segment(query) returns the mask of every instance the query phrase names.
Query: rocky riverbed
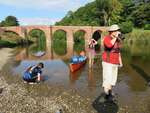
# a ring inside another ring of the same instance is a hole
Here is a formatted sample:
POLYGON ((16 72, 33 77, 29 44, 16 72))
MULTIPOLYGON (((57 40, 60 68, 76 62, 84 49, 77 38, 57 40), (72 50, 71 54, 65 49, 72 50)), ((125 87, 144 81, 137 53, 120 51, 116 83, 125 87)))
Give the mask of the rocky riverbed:
POLYGON ((12 67, 11 66, 13 62, 13 58, 12 51, 11 49, 2 49, 0 52, 1 57, 0 62, 1 60, 0 67, 1 68, 0 75, 0 89, 1 87, 0 94, 0 113, 150 113, 150 91, 147 93, 132 95, 131 98, 132 102, 126 103, 125 104, 122 98, 122 97, 118 95, 117 99, 114 103, 104 102, 101 99, 101 95, 97 97, 86 97, 82 95, 79 94, 77 90, 73 89, 66 89, 62 86, 59 85, 51 86, 45 83, 35 84, 31 85, 23 83, 21 76, 17 75, 12 75, 14 74, 10 71, 12 67))

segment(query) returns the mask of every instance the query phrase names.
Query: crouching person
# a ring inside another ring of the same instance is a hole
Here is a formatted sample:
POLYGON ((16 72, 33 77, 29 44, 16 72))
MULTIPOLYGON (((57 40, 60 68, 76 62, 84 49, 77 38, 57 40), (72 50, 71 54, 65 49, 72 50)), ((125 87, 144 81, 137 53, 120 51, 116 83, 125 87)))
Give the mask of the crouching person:
POLYGON ((23 76, 23 80, 28 83, 36 83, 41 81, 42 68, 44 68, 44 64, 42 62, 40 63, 36 64, 38 65, 31 66, 28 68, 27 69, 24 73, 23 76))

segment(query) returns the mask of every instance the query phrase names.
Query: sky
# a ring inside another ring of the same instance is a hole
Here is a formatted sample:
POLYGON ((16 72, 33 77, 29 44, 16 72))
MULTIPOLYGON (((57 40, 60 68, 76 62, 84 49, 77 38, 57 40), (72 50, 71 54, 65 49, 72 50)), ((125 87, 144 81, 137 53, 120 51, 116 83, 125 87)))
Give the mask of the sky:
POLYGON ((88 3, 94 1, 92 0, 0 0, 0 21, 4 20, 7 16, 11 15, 17 17, 18 20, 21 25, 52 25, 56 22, 62 19, 67 13, 67 12, 71 10, 74 11, 80 7, 83 6, 88 3))

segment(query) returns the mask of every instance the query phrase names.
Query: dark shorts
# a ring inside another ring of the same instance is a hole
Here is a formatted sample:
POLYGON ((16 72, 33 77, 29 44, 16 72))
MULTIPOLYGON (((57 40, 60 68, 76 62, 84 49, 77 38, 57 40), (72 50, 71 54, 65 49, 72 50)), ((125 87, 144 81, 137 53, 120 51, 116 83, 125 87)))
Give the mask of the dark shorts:
POLYGON ((24 81, 29 82, 37 82, 37 78, 29 79, 27 79, 23 78, 24 81))

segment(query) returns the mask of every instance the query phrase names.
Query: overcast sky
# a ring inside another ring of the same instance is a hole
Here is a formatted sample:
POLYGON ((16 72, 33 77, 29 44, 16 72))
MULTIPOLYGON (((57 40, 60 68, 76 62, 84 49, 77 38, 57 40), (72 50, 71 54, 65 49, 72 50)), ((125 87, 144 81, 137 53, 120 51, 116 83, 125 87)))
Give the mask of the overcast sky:
POLYGON ((69 10, 73 10, 73 11, 80 7, 85 5, 85 4, 94 1, 92 0, 0 0, 0 21, 5 20, 3 19, 9 15, 12 15, 17 17, 21 25, 51 25, 63 18, 67 13, 69 10))

